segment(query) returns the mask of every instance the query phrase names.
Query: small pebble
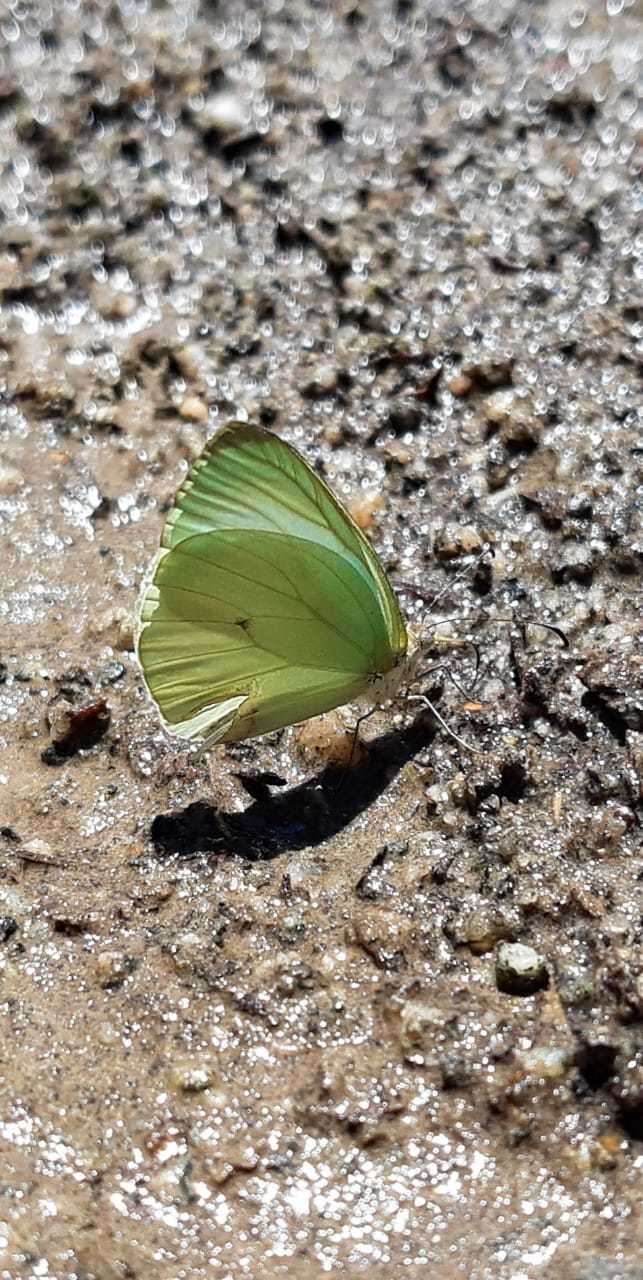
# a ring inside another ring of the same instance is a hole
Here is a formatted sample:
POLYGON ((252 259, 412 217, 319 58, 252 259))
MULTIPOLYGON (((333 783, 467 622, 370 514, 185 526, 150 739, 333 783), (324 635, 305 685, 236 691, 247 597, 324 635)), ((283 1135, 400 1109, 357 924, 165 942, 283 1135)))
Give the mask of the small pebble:
POLYGON ((306 930, 306 926, 304 918, 295 912, 289 912, 283 916, 280 922, 278 934, 280 942, 284 945, 294 945, 305 937, 306 930))
POLYGON ((488 908, 483 907, 470 915, 465 924, 464 929, 467 945, 473 954, 480 955, 492 950, 500 938, 507 936, 508 925, 501 915, 488 908))
POLYGON ((515 449, 528 449, 537 444, 543 429, 543 419, 537 415, 531 397, 519 397, 513 388, 504 388, 490 394, 484 401, 484 413, 488 423, 499 429, 500 437, 504 444, 515 449))
POLYGON ((569 1068, 571 1055, 568 1049, 564 1048, 543 1046, 521 1052, 517 1056, 521 1066, 527 1074, 541 1077, 548 1080, 558 1080, 563 1078, 569 1068))
POLYGON ((306 396, 313 398, 331 394, 337 389, 337 369, 331 364, 322 364, 314 368, 308 381, 302 386, 302 393, 306 396))
POLYGON ((353 519, 360 529, 367 530, 371 528, 375 514, 384 508, 384 498, 379 494, 374 494, 357 500, 349 504, 349 511, 353 519))
POLYGON ((471 378, 466 375, 459 375, 448 381, 447 388, 451 394, 459 398, 467 396, 471 391, 473 387, 473 382, 471 378))
POLYGON ((202 423, 207 421, 208 417, 208 409, 206 403, 199 397, 195 395, 187 395, 180 405, 179 412, 182 418, 188 421, 196 423, 202 423))
POLYGON ((64 757, 72 756, 82 749, 94 746, 104 735, 109 727, 111 716, 106 702, 102 699, 80 707, 74 705, 67 699, 63 698, 48 709, 47 717, 52 741, 59 756, 64 757))
POLYGON ((62 740, 69 731, 70 718, 74 713, 75 707, 67 698, 62 698, 47 709, 46 715, 47 725, 51 736, 53 740, 62 740))
POLYGON ((447 525, 436 534, 434 542, 434 552, 437 558, 442 561, 447 561, 475 553, 481 550, 483 543, 480 535, 474 527, 451 523, 447 525))
POLYGON ((18 925, 15 919, 10 916, 0 916, 0 944, 5 942, 18 930, 18 925))
POLYGON ((133 958, 121 952, 113 950, 107 950, 98 953, 95 960, 95 975, 101 987, 105 989, 115 988, 121 986, 125 980, 133 971, 136 966, 133 958))
POLYGON ((573 581, 583 583, 591 581, 595 566, 595 558, 591 546, 571 543, 564 547, 561 555, 555 559, 551 566, 552 579, 556 584, 560 584, 573 581))
POLYGON ((295 730, 295 739, 297 751, 305 761, 318 760, 328 764, 349 766, 362 762, 368 752, 353 731, 347 728, 338 712, 330 712, 305 722, 295 730))
POLYGON ((23 486, 25 482, 24 475, 16 468, 6 463, 0 462, 0 496, 11 496, 20 490, 23 486))
POLYGON ((413 460, 413 452, 408 448, 399 440, 393 440, 386 443, 383 447, 382 452, 387 461, 401 467, 406 466, 413 460))
POLYGON ((190 1063, 175 1066, 172 1073, 172 1081, 175 1087, 185 1093, 195 1093, 202 1092, 216 1084, 216 1077, 215 1073, 209 1064, 190 1063))
POLYGON ((401 1010, 401 1037, 403 1046, 408 1049, 414 1047, 432 1046, 437 1036, 443 1030, 446 1019, 446 1015, 439 1005, 435 1005, 422 998, 406 1001, 401 1010))
POLYGON ((121 606, 107 611, 90 620, 87 629, 90 638, 100 640, 114 649, 121 651, 134 651, 134 622, 130 612, 121 606))
POLYGON ((56 854, 49 843, 39 838, 35 838, 21 843, 18 849, 18 854, 24 861, 29 862, 38 863, 44 865, 59 865, 61 861, 56 854))
POLYGON ((549 975, 545 959, 531 947, 518 943, 503 943, 498 946, 495 965, 496 983, 499 990, 507 994, 526 996, 546 988, 549 984, 549 975))
POLYGON ((310 888, 318 884, 324 868, 320 863, 315 861, 307 854, 295 854, 288 862, 288 883, 291 895, 302 895, 308 897, 310 888))
POLYGON ((246 105, 238 95, 228 91, 223 91, 212 95, 208 98, 199 114, 198 121, 200 128, 206 130, 214 129, 226 133, 234 133, 243 129, 248 125, 249 117, 246 105))
POLYGON ((94 289, 94 301, 97 309, 104 318, 118 320, 128 319, 136 309, 136 299, 133 293, 127 293, 113 290, 110 285, 98 286, 94 289))

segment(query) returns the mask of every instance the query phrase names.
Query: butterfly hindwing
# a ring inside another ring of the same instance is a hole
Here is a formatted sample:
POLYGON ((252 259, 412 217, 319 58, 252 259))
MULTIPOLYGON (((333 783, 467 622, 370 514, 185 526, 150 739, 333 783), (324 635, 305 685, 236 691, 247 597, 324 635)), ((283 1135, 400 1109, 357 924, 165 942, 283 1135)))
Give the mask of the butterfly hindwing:
POLYGON ((390 668, 393 658, 382 623, 377 596, 351 561, 320 545, 286 535, 249 530, 226 530, 186 538, 160 560, 143 606, 139 651, 147 683, 168 724, 183 736, 212 739, 221 718, 235 712, 231 723, 221 723, 219 737, 226 740, 262 733, 325 711, 359 696, 378 672, 390 668), (203 714, 211 706, 213 716, 203 714))

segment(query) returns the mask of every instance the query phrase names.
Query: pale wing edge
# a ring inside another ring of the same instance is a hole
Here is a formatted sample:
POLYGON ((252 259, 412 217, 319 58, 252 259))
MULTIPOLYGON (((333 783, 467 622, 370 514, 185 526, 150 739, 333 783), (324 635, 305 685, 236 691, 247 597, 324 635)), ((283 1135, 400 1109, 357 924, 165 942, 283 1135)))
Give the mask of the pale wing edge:
POLYGON ((250 695, 244 693, 207 706, 195 715, 178 723, 171 723, 161 716, 164 725, 169 732, 189 741, 198 740, 201 748, 205 750, 219 742, 227 733, 237 719, 240 708, 250 695))

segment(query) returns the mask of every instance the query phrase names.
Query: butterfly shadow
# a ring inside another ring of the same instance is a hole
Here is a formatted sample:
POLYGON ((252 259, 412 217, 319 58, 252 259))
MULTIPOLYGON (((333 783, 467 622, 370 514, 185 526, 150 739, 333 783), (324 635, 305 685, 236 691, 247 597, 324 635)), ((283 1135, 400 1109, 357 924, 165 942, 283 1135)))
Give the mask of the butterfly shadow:
POLYGON ((404 765, 432 741, 437 727, 431 716, 424 709, 406 728, 385 733, 369 744, 367 757, 349 768, 335 764, 329 765, 307 781, 285 790, 271 791, 270 786, 271 775, 244 782, 255 798, 244 812, 224 812, 204 801, 194 802, 180 811, 158 815, 151 824, 151 839, 157 854, 190 857, 200 854, 224 855, 233 854, 251 862, 268 861, 282 854, 321 844, 342 830, 361 813, 384 791, 404 765))

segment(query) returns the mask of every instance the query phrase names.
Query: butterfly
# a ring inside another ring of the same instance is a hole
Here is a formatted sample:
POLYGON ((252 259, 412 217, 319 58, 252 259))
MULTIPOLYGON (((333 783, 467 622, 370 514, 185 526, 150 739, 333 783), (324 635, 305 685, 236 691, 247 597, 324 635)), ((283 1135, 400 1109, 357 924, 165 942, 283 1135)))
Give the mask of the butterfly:
POLYGON ((266 429, 235 422, 214 434, 176 495, 163 530, 160 549, 141 599, 136 649, 148 689, 170 731, 203 747, 254 737, 302 721, 370 694, 374 703, 381 678, 403 667, 410 642, 398 603, 380 561, 362 531, 327 486, 293 447, 266 429))

